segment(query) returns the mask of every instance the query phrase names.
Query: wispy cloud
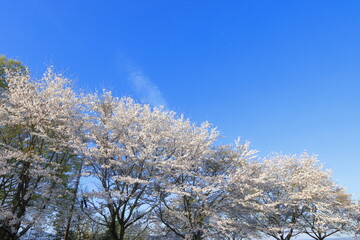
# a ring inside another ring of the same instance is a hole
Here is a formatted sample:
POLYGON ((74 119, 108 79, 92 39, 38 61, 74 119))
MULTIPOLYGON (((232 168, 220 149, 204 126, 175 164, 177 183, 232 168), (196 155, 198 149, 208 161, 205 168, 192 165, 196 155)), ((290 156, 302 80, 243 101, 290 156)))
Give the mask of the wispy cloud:
POLYGON ((118 51, 116 61, 117 65, 120 76, 127 78, 127 79, 131 86, 135 94, 136 98, 138 98, 142 101, 146 103, 150 104, 154 106, 163 106, 167 107, 168 106, 167 102, 162 93, 159 87, 151 81, 149 77, 144 73, 140 67, 130 59, 126 56, 119 52, 118 51))
POLYGON ((156 106, 167 106, 167 103, 160 90, 158 86, 157 86, 146 76, 144 74, 141 70, 136 70, 132 69, 134 70, 129 71, 129 76, 128 78, 132 85, 133 85, 134 89, 141 99, 150 104, 156 106))

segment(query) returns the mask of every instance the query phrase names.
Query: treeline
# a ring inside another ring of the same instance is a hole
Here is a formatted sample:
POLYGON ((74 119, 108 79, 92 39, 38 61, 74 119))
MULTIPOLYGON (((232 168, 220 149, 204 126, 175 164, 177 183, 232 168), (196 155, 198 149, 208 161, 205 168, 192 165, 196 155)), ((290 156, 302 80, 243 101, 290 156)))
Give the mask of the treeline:
POLYGON ((70 81, 49 68, 40 80, 32 80, 27 70, 20 62, 0 57, 0 240, 30 239, 59 239, 72 240, 95 239, 99 240, 150 239, 187 239, 191 240, 272 238, 280 240, 288 240, 302 233, 319 240, 338 234, 356 234, 359 227, 359 204, 333 180, 330 171, 324 169, 315 156, 304 153, 300 155, 276 154, 261 160, 246 142, 237 141, 232 145, 220 145, 215 143, 219 133, 208 122, 198 126, 183 117, 162 108, 137 103, 130 98, 118 98, 105 91, 101 94, 78 94, 72 89, 70 81))

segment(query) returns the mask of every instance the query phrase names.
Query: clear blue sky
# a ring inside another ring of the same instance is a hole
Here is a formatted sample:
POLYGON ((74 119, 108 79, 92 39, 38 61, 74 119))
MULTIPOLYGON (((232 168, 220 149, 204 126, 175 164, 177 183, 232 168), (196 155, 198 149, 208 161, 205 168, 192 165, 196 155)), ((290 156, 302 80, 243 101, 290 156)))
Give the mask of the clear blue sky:
POLYGON ((209 121, 218 127, 224 137, 221 142, 230 143, 239 136, 252 142, 253 147, 265 155, 271 152, 300 153, 305 150, 317 154, 326 167, 333 169, 335 179, 353 194, 360 195, 360 13, 360 1, 321 1, 305 0, 283 1, 256 0, 240 1, 153 0, 105 1, 52 1, 46 0, 10 1, 0 0, 0 54, 23 61, 31 69, 33 74, 41 74, 48 65, 53 64, 57 70, 76 80, 76 87, 89 91, 105 88, 112 90, 117 96, 130 96, 142 101, 154 104, 164 104, 170 109, 183 114, 196 122, 209 121))

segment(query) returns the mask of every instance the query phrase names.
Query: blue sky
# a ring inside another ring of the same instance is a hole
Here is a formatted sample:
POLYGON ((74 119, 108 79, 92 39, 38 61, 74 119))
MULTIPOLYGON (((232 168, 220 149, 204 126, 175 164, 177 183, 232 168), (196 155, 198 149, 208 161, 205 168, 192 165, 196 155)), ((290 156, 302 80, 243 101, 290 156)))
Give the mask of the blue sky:
POLYGON ((312 1, 308 0, 280 1, 270 0, 226 1, 172 1, 166 0, 130 1, 47 1, 43 0, 9 1, 2 0, 0 11, 0 54, 20 60, 29 67, 34 75, 39 75, 52 63, 58 71, 75 80, 76 87, 88 91, 105 88, 112 90, 117 96, 129 96, 154 105, 163 104, 168 108, 184 115, 196 122, 208 121, 216 125, 223 135, 221 143, 231 143, 239 136, 252 142, 253 147, 259 150, 262 156, 272 152, 299 153, 306 150, 310 153, 316 153, 327 168, 333 169, 335 179, 353 194, 360 195, 360 108, 360 1, 312 1))

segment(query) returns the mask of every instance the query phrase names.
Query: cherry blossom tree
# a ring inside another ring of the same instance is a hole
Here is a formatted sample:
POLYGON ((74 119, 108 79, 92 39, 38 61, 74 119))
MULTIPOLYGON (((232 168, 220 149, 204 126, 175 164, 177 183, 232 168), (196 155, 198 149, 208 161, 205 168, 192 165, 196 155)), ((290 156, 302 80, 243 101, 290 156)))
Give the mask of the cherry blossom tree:
POLYGON ((6 90, 2 92, 2 96, 0 100, 0 213, 0 233, 1 239, 17 239, 33 226, 40 217, 44 215, 52 201, 65 192, 60 191, 58 186, 62 184, 61 175, 65 172, 65 167, 72 158, 74 153, 71 146, 75 144, 75 137, 79 127, 79 106, 78 99, 69 86, 69 80, 54 73, 50 67, 39 81, 32 81, 28 73, 14 73, 14 71, 7 71, 6 90))
POLYGON ((162 203, 157 210, 157 214, 161 222, 178 236, 185 239, 199 240, 203 239, 224 237, 229 235, 229 229, 232 223, 227 214, 233 198, 231 196, 232 192, 229 187, 230 185, 232 174, 248 160, 252 157, 255 151, 249 149, 249 143, 237 144, 236 150, 229 146, 220 146, 213 149, 211 153, 200 158, 196 166, 190 171, 171 176, 174 182, 183 189, 180 193, 164 195, 162 199, 162 203))
POLYGON ((267 184, 267 180, 263 178, 262 169, 259 162, 257 160, 256 151, 249 148, 249 143, 241 144, 240 145, 238 140, 234 151, 236 155, 232 162, 232 166, 228 171, 228 177, 225 189, 226 197, 221 210, 222 211, 217 214, 223 218, 221 236, 225 239, 233 240, 238 239, 256 239, 261 237, 256 226, 257 222, 255 216, 257 212, 262 207, 258 200, 262 195, 263 186, 267 184))
MULTIPOLYGON (((161 203, 157 209, 157 215, 166 228, 172 231, 178 236, 185 239, 203 239, 210 234, 209 229, 211 224, 210 219, 219 202, 223 199, 222 190, 216 187, 217 182, 215 180, 219 175, 223 174, 221 164, 213 159, 217 153, 215 150, 210 156, 203 156, 203 158, 198 160, 200 162, 187 172, 182 171, 178 173, 174 173, 171 177, 170 182, 177 185, 180 191, 177 193, 169 193, 165 191, 161 194, 161 203)), ((218 185, 222 184, 224 182, 218 182, 218 185)))
POLYGON ((360 233, 360 201, 358 198, 357 201, 353 203, 354 209, 352 216, 353 220, 354 220, 353 225, 353 231, 355 234, 355 236, 358 236, 360 233))
POLYGON ((274 238, 278 240, 288 240, 297 235, 303 232, 301 223, 303 218, 308 212, 311 206, 319 206, 326 203, 327 199, 334 193, 334 184, 331 178, 331 174, 328 170, 323 170, 316 157, 305 153, 300 156, 296 155, 276 155, 262 161, 263 173, 263 178, 266 179, 266 184, 262 186, 262 195, 259 196, 258 201, 260 207, 256 214, 258 229, 266 235, 274 238))
POLYGON ((71 88, 70 81, 49 68, 41 79, 34 81, 19 61, 9 61, 0 55, 0 239, 15 240, 25 235, 28 230, 43 227, 43 234, 50 228, 55 230, 58 238, 71 239, 134 239, 157 233, 154 237, 175 238, 193 240, 216 239, 252 239, 266 236, 281 240, 288 240, 300 234, 306 234, 314 239, 321 240, 338 233, 359 232, 359 204, 354 204, 349 194, 332 179, 330 171, 324 169, 315 156, 305 153, 301 155, 274 155, 260 162, 248 143, 241 144, 237 141, 235 147, 215 144, 219 133, 207 122, 197 125, 171 111, 162 108, 136 103, 132 98, 116 98, 109 92, 79 96, 71 88))
POLYGON ((210 128, 209 124, 205 123, 198 127, 181 117, 176 117, 174 112, 170 112, 160 108, 152 108, 147 105, 136 104, 131 98, 113 98, 110 93, 104 93, 101 97, 93 96, 89 101, 89 107, 90 111, 88 133, 89 145, 84 151, 86 158, 86 173, 98 186, 85 194, 89 208, 98 212, 98 217, 93 219, 97 223, 106 226, 110 232, 112 239, 123 239, 128 228, 145 217, 158 205, 159 193, 163 191, 170 193, 185 192, 179 186, 170 181, 170 176, 176 175, 180 172, 185 172, 197 165, 199 159, 209 153, 211 145, 217 135, 216 131, 210 128))
POLYGON ((322 240, 328 237, 332 236, 336 234, 353 233, 354 219, 353 213, 356 212, 356 205, 352 202, 351 195, 346 193, 344 189, 333 184, 333 188, 332 192, 330 192, 319 201, 309 204, 307 209, 303 215, 301 222, 304 228, 304 233, 313 238, 317 240, 322 240))

